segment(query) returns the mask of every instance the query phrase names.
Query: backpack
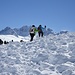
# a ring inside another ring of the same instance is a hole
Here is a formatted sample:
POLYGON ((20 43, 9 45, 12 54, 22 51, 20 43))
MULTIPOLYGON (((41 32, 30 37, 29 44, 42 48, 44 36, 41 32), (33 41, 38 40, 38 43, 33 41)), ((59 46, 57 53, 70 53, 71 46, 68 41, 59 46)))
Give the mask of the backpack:
POLYGON ((31 28, 30 29, 30 33, 35 33, 34 29, 36 28, 33 27, 31 28))
POLYGON ((38 27, 39 32, 43 31, 42 30, 41 27, 38 27))

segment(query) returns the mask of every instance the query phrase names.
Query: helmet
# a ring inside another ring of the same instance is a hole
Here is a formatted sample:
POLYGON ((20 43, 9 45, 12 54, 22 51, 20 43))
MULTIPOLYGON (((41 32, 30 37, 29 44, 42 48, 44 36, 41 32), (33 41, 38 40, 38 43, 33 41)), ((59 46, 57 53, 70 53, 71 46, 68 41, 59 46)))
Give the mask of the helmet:
POLYGON ((35 25, 32 25, 32 27, 35 27, 35 25))
POLYGON ((42 26, 40 25, 39 25, 40 27, 42 26))

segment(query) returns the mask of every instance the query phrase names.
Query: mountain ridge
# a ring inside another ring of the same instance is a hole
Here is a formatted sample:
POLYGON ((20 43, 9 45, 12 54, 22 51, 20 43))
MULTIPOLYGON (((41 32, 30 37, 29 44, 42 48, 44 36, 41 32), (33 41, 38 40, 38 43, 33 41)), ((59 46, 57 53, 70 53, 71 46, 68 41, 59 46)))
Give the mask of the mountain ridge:
MULTIPOLYGON (((7 27, 0 31, 0 35, 12 35, 19 36, 17 35, 22 36, 28 36, 29 34, 29 30, 31 26, 23 26, 20 28, 15 28, 13 29, 9 27, 7 27)), ((54 34, 53 30, 49 28, 47 28, 44 32, 45 35, 52 34, 54 34)))

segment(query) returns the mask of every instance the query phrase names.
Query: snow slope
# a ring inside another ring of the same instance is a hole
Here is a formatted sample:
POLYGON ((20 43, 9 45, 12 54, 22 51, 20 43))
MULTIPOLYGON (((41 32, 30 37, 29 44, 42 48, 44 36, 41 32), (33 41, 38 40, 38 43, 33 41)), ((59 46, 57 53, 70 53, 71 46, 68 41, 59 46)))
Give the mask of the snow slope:
POLYGON ((21 40, 28 41, 30 39, 29 36, 24 37, 20 36, 16 37, 15 35, 0 35, 0 39, 2 39, 4 41, 8 41, 9 42, 13 40, 14 41, 18 41, 19 42, 21 40))
POLYGON ((51 35, 53 34, 43 37, 44 38, 39 38, 39 37, 34 39, 34 41, 30 42, 28 40, 24 42, 20 42, 16 41, 17 42, 11 42, 8 44, 4 45, 0 45, 0 75, 75 75, 75 33, 71 34, 73 33, 67 33, 67 34, 51 35))

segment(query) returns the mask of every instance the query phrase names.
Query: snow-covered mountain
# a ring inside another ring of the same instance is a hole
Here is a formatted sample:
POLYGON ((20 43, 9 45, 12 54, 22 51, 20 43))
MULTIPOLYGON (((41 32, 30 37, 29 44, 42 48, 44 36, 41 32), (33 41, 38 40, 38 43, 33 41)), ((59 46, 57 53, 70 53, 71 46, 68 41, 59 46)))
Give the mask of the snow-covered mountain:
POLYGON ((67 30, 63 30, 57 33, 56 34, 56 35, 63 34, 67 34, 69 32, 67 30))
POLYGON ((6 27, 6 28, 0 31, 0 34, 3 35, 13 35, 18 36, 16 32, 15 33, 14 29, 9 28, 11 27, 6 27))
MULTIPOLYGON (((0 75, 75 75, 75 33, 73 33, 67 32, 69 33, 56 35, 50 34, 49 35, 42 37, 44 38, 39 37, 41 38, 35 36, 34 40, 31 42, 29 41, 30 37, 28 35, 27 39, 28 38, 27 40, 25 37, 20 38, 24 40, 24 42, 14 41, 16 42, 9 42, 8 44, 4 45, 5 44, 1 45, 0 46, 0 75)), ((21 37, 14 38, 16 37, 12 37, 16 40, 18 40, 17 38, 21 39, 19 38, 21 37)), ((1 39, 3 38, 1 37, 0 37, 1 39)), ((9 36, 8 39, 10 39, 9 36)))
MULTIPOLYGON (((13 29, 9 27, 7 27, 4 29, 0 31, 0 34, 3 35, 12 35, 19 36, 17 35, 22 36, 28 36, 29 34, 29 32, 30 26, 23 26, 20 28, 15 28, 13 29)), ((45 30, 44 31, 45 35, 52 34, 54 34, 53 30, 49 28, 45 30)))
POLYGON ((12 35, 19 36, 17 35, 24 36, 28 36, 29 34, 29 27, 28 26, 24 26, 20 28, 15 28, 13 29, 9 27, 7 27, 4 29, 0 31, 0 34, 3 35, 12 35))
POLYGON ((30 26, 24 26, 20 28, 18 28, 20 29, 16 28, 14 30, 18 35, 23 36, 28 36, 29 34, 29 32, 30 26))

